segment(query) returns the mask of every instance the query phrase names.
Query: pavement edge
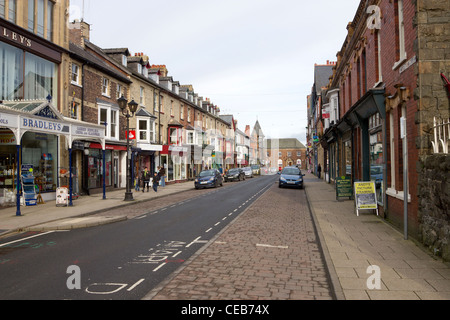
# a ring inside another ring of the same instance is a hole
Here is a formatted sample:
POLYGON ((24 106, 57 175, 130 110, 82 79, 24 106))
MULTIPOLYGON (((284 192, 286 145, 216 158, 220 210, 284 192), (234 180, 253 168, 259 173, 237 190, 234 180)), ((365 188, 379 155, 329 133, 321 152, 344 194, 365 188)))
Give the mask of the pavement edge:
POLYGON ((332 294, 334 294, 336 300, 346 300, 336 271, 324 237, 320 227, 320 224, 317 218, 314 208, 311 204, 310 198, 307 187, 304 183, 304 188, 306 196, 308 208, 313 221, 314 226, 316 234, 319 240, 319 245, 321 249, 326 267, 328 271, 328 276, 333 290, 332 294))

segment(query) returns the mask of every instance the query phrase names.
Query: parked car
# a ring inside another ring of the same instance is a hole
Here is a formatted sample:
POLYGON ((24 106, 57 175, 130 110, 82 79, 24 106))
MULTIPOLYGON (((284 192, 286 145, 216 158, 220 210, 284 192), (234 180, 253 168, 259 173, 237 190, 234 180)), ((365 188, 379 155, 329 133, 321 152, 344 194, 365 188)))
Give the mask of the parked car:
POLYGON ((304 174, 302 174, 300 169, 294 166, 289 166, 291 167, 285 167, 281 172, 279 178, 279 187, 296 187, 303 188, 303 178, 304 174))
POLYGON ((260 166, 258 165, 252 165, 251 168, 254 175, 259 175, 260 173, 260 166))
POLYGON ((253 178, 253 173, 251 167, 245 167, 241 169, 244 171, 245 175, 245 177, 248 177, 253 178))
POLYGON ((223 178, 220 172, 216 169, 212 169, 210 170, 202 171, 195 179, 195 187, 196 189, 213 187, 222 186, 223 184, 223 178))
POLYGON ((240 180, 245 180, 245 174, 243 170, 239 168, 231 168, 233 169, 229 169, 227 173, 223 176, 225 182, 235 180, 242 181, 240 180))

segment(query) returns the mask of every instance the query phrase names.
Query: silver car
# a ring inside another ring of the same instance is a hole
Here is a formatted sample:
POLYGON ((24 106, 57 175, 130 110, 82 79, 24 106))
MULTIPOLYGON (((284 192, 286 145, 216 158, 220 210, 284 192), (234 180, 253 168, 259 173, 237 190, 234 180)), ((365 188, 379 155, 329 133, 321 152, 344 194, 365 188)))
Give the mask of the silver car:
POLYGON ((245 167, 241 169, 244 171, 246 179, 248 176, 249 178, 253 178, 253 172, 251 167, 245 167))

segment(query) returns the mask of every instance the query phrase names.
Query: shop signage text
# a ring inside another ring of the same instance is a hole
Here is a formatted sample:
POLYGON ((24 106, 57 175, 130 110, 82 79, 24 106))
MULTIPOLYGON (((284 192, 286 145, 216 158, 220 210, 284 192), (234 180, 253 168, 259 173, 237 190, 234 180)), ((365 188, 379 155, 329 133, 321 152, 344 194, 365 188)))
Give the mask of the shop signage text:
POLYGON ((28 38, 13 31, 9 30, 8 29, 4 27, 0 27, 0 33, 2 37, 9 39, 17 43, 27 47, 31 47, 32 45, 32 41, 28 38))
POLYGON ((17 127, 17 116, 15 116, 8 114, 4 113, 0 113, 0 127, 4 126, 5 127, 17 127))
POLYGON ((104 136, 104 129, 100 129, 87 127, 83 126, 72 126, 72 134, 80 136, 92 137, 103 138, 104 136))
POLYGON ((27 128, 41 129, 45 131, 56 132, 61 132, 62 128, 62 124, 48 121, 44 120, 39 120, 23 118, 22 127, 27 128))

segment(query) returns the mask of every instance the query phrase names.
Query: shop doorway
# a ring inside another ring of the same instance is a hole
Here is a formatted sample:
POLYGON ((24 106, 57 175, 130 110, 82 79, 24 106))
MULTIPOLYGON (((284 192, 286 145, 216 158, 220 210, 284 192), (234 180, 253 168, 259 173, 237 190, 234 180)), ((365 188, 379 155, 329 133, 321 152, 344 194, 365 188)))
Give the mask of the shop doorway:
POLYGON ((119 159, 115 157, 114 158, 114 188, 119 188, 119 159))

